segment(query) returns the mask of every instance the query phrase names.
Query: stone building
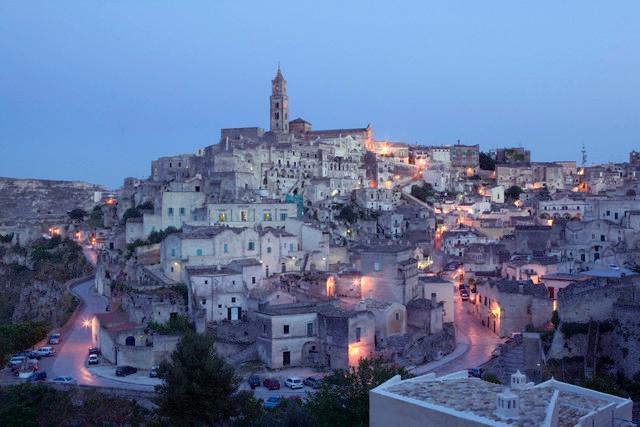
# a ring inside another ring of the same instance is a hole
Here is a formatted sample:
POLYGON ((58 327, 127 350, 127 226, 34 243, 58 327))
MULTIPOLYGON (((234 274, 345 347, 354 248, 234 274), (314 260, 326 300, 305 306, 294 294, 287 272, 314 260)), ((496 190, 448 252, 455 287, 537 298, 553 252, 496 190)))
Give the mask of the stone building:
POLYGON ((397 302, 404 305, 412 299, 421 296, 418 284, 417 262, 414 257, 413 248, 405 244, 399 243, 391 244, 364 244, 353 248, 357 269, 362 273, 361 284, 362 298, 371 298, 388 302, 397 302))
POLYGON ((475 313, 482 325, 488 328, 501 337, 509 336, 511 333, 524 331, 529 324, 536 328, 544 326, 551 320, 552 310, 552 304, 545 287, 528 281, 500 280, 496 281, 480 282, 476 284, 477 294, 476 302, 474 307, 475 313))
POLYGON ((508 385, 490 383, 479 378, 470 378, 466 370, 439 377, 432 373, 418 377, 402 380, 398 375, 370 391, 369 416, 372 427, 409 427, 429 425, 434 427, 517 426, 542 426, 547 427, 570 426, 584 427, 589 426, 604 427, 618 425, 611 420, 631 420, 633 403, 630 399, 614 396, 552 379, 536 385, 527 381, 526 376, 518 372, 514 373, 508 385))

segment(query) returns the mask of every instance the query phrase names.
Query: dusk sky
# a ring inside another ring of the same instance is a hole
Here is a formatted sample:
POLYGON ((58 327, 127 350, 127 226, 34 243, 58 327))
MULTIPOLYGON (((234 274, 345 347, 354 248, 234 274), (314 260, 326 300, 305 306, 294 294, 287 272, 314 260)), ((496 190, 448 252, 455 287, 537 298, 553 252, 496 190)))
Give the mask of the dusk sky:
POLYGON ((595 1, 445 1, 384 1, 159 1, 49 1, 1 0, 0 5, 0 176, 82 180, 116 188, 126 176, 148 177, 151 160, 161 156, 184 153, 218 142, 220 127, 268 126, 270 83, 279 60, 288 85, 291 118, 304 117, 317 129, 373 125, 375 138, 425 144, 479 143, 483 151, 500 146, 524 146, 532 150, 534 160, 578 160, 584 143, 591 162, 626 161, 629 150, 640 149, 640 3, 636 0, 610 3, 595 1))

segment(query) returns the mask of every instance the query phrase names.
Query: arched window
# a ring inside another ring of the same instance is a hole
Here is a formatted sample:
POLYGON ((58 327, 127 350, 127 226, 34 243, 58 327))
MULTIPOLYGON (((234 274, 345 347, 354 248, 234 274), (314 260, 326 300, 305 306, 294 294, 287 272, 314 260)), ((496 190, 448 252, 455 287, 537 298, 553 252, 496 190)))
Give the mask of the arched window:
POLYGON ((128 336, 125 340, 125 345, 128 346, 135 346, 135 337, 133 336, 128 336))

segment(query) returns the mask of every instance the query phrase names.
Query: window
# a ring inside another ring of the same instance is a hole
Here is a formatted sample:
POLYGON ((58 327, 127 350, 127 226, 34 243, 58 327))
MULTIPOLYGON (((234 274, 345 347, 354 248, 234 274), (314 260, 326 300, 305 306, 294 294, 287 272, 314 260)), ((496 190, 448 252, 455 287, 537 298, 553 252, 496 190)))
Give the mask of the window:
POLYGON ((269 212, 265 212, 264 215, 264 221, 271 221, 271 213, 269 212))
POLYGON ((196 256, 203 256, 203 250, 201 249, 197 249, 196 252, 196 256))
POLYGON ((378 262, 374 262, 374 271, 380 271, 381 267, 380 269, 380 263, 378 262))
POLYGON ((600 237, 600 241, 604 242, 605 240, 605 235, 601 235, 600 237))
POLYGON ((204 280, 204 284, 208 284, 208 280, 204 280))
POLYGON ((284 334, 288 335, 289 333, 289 329, 290 331, 289 325, 283 325, 283 334, 284 334))
POLYGON ((252 284, 255 284, 256 282, 256 277, 254 276, 252 276, 252 284))
POLYGON ((184 216, 186 212, 186 209, 184 207, 180 207, 179 210, 179 214, 180 216, 184 216))
POLYGON ((201 299, 201 304, 204 305, 206 305, 206 299, 204 298, 201 299))
POLYGON ((228 245, 229 244, 225 243, 223 245, 223 251, 224 253, 228 253, 228 245))
POLYGON ((286 221, 287 219, 287 215, 288 217, 287 213, 281 213, 280 216, 280 221, 286 221))
POLYGON ((171 256, 174 257, 176 256, 176 250, 175 248, 171 248, 171 256))
POLYGON ((236 297, 232 297, 231 300, 232 303, 236 303, 236 297))
POLYGON ((271 247, 267 247, 267 253, 271 253, 272 252, 272 248, 271 247))
POLYGON ((249 242, 248 243, 248 250, 250 251, 254 251, 255 249, 255 242, 251 241, 249 242))
POLYGON ((241 221, 243 222, 247 222, 248 218, 248 215, 246 211, 241 211, 241 221))
POLYGON ((173 216, 174 212, 174 211, 172 207, 169 207, 168 210, 168 216, 173 216))
POLYGON ((359 327, 358 326, 355 330, 356 338, 356 342, 361 342, 361 328, 359 327))
POLYGON ((397 311, 395 314, 395 316, 396 320, 400 320, 400 315, 397 311))
POLYGON ((307 336, 309 337, 313 336, 313 324, 314 323, 310 322, 308 323, 307 324, 307 336))
POLYGON ((226 217, 225 213, 219 213, 219 218, 218 216, 219 222, 225 222, 226 217))
POLYGON ((218 308, 222 308, 222 305, 220 304, 219 303, 218 308))
POLYGON ((294 247, 293 243, 290 243, 289 246, 289 251, 292 252, 294 251, 294 247))
POLYGON ((267 325, 265 324, 263 324, 263 333, 266 333, 267 331, 267 325))

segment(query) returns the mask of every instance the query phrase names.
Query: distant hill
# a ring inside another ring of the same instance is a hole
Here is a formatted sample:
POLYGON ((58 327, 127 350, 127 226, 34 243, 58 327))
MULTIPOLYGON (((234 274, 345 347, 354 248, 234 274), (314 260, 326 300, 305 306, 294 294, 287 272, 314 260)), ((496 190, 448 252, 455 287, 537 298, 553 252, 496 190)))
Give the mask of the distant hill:
POLYGON ((0 221, 19 219, 32 219, 63 216, 74 208, 92 209, 96 203, 94 197, 97 192, 104 192, 108 190, 102 186, 83 182, 31 179, 21 179, 0 177, 0 221))

